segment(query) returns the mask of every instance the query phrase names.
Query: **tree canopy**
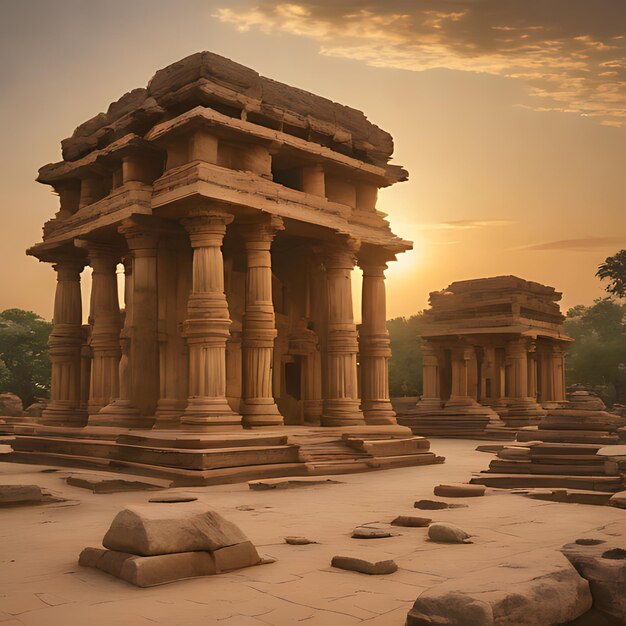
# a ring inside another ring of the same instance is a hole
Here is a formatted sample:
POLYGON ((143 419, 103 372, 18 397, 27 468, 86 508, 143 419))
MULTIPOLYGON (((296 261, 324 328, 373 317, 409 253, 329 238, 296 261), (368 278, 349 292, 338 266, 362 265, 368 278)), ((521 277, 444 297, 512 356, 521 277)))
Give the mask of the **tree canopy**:
POLYGON ((626 249, 622 249, 612 256, 608 257, 598 268, 596 274, 600 279, 609 281, 605 288, 608 293, 618 297, 626 297, 626 249))
POLYGON ((53 325, 33 312, 19 309, 8 309, 0 313, 0 392, 12 392, 21 398, 26 407, 39 397, 47 397, 50 389, 51 367, 48 351, 48 338, 53 325))
POLYGON ((420 345, 420 339, 422 319, 422 313, 420 312, 408 318, 400 317, 388 321, 387 326, 391 341, 392 357, 389 364, 389 381, 391 397, 419 395, 422 388, 422 355, 420 345))
POLYGON ((568 383, 579 383, 606 387, 607 401, 612 402, 620 393, 618 375, 618 365, 626 361, 626 305, 608 297, 596 300, 592 306, 588 307, 580 305, 568 310, 564 324, 565 332, 575 340, 569 349, 566 358, 566 378, 568 383))

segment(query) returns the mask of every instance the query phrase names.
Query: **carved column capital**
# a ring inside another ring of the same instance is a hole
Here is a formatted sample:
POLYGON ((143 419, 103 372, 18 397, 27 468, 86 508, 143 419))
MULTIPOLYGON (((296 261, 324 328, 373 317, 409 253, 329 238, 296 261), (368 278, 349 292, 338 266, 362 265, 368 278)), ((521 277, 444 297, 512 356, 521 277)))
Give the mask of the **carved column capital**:
POLYGON ((198 208, 190 211, 186 217, 180 221, 189 234, 192 247, 196 248, 203 247, 220 247, 222 244, 227 225, 233 222, 234 216, 227 212, 218 209, 198 208))

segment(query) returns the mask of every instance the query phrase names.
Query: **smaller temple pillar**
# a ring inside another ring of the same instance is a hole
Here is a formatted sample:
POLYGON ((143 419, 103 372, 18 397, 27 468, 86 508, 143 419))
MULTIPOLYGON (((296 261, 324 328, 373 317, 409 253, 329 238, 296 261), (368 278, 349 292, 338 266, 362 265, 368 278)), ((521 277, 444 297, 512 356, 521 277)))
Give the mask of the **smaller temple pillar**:
POLYGON ((386 325, 386 303, 385 278, 386 263, 382 259, 365 258, 358 261, 363 271, 362 296, 362 323, 359 329, 359 355, 361 379, 361 407, 367 424, 396 424, 395 413, 390 402, 389 386, 388 362, 391 355, 390 340, 386 325))
POLYGON ((536 342, 530 342, 529 344, 527 356, 528 362, 528 396, 533 399, 537 400, 538 387, 537 382, 537 361, 536 342))
POLYGON ((452 371, 451 394, 449 399, 446 403, 446 407, 457 406, 465 406, 472 403, 472 399, 468 393, 468 368, 470 359, 474 357, 474 348, 470 347, 452 351, 451 367, 452 371))
POLYGON ((438 411, 442 408, 443 404, 441 397, 440 383, 439 351, 436 345, 427 340, 422 340, 421 344, 422 358, 422 371, 423 375, 422 394, 415 408, 420 412, 430 413, 434 411, 438 411))
POLYGON ((271 244, 277 231, 284 229, 281 218, 270 218, 265 220, 243 226, 241 232, 246 249, 247 265, 246 293, 242 332, 242 385, 243 389, 241 411, 244 425, 248 427, 282 425, 283 418, 276 405, 272 392, 272 371, 274 343, 277 334, 272 296, 271 244))
POLYGON ((506 345, 507 377, 507 395, 506 399, 507 411, 504 418, 507 423, 513 425, 537 423, 545 414, 544 410, 538 405, 535 398, 529 396, 528 369, 528 340, 522 337, 509 340, 506 345))
POLYGON ((82 260, 71 258, 58 258, 53 267, 57 275, 57 285, 54 305, 53 328, 49 338, 49 352, 52 365, 51 400, 42 414, 40 423, 70 426, 83 426, 86 421, 87 413, 81 406, 81 356, 83 332, 82 327, 82 313, 80 283, 80 275, 85 264, 82 260))
POLYGON ((188 405, 181 419, 181 424, 206 429, 237 429, 241 427, 242 417, 231 410, 226 398, 226 343, 231 322, 224 287, 224 265, 222 247, 227 225, 234 219, 231 214, 216 209, 199 208, 191 211, 182 222, 189 234, 193 250, 192 287, 189 297, 184 331, 189 347, 189 392, 188 405))
POLYGON ((553 386, 553 391, 552 402, 560 403, 566 401, 565 388, 564 355, 563 349, 556 343, 552 343, 550 347, 551 367, 553 386))
POLYGON ((326 269, 328 308, 326 353, 327 359, 325 394, 321 419, 321 426, 342 426, 359 425, 365 422, 360 406, 357 377, 357 359, 358 347, 356 327, 354 323, 351 283, 351 276, 355 263, 355 254, 358 248, 357 241, 351 240, 345 243, 327 246, 324 252, 324 264, 326 269))
POLYGON ((89 403, 88 408, 90 419, 119 396, 119 363, 121 355, 120 340, 121 316, 118 297, 116 267, 119 260, 119 253, 104 245, 88 242, 87 246, 90 263, 93 269, 92 280, 91 303, 92 326, 90 344, 92 351, 92 360, 89 403))

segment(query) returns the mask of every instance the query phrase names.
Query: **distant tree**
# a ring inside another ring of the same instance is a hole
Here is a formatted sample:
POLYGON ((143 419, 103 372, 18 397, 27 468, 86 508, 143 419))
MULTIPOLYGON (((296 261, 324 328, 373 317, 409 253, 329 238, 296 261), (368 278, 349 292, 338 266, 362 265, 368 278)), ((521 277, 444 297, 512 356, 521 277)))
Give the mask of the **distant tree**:
POLYGON ((591 307, 577 306, 568 311, 564 322, 565 332, 575 340, 569 349, 569 353, 566 359, 566 378, 568 383, 579 383, 607 387, 607 400, 615 398, 615 385, 619 364, 626 361, 626 305, 610 298, 602 298, 595 301, 591 307))
POLYGON ((626 297, 626 249, 624 249, 609 257, 598 267, 596 274, 601 280, 608 280, 609 284, 605 286, 605 290, 612 295, 623 298, 626 297))
POLYGON ((420 347, 420 337, 422 318, 422 313, 420 312, 408 318, 401 317, 386 321, 391 340, 392 355, 389 366, 389 380, 391 397, 419 395, 422 388, 422 355, 420 347))
POLYGON ((21 398, 25 407, 32 403, 37 397, 47 397, 50 389, 51 365, 48 353, 48 338, 53 325, 33 312, 19 309, 8 309, 0 313, 0 392, 12 392, 21 398))

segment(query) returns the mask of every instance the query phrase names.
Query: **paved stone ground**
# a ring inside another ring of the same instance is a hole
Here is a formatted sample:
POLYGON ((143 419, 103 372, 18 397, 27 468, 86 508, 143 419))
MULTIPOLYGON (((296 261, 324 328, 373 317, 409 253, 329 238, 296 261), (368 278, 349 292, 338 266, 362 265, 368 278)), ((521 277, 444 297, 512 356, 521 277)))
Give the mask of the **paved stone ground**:
POLYGON ((414 500, 433 497, 432 488, 440 482, 465 482, 472 472, 487 467, 491 455, 475 452, 476 441, 432 439, 433 450, 447 457, 446 464, 335 477, 342 483, 284 490, 252 491, 245 484, 168 490, 191 493, 241 526, 262 553, 276 558, 278 562, 223 575, 190 580, 148 589, 138 589, 98 571, 78 567, 77 558, 83 546, 98 546, 115 513, 128 504, 146 503, 156 492, 97 494, 65 484, 66 468, 54 473, 42 473, 42 467, 0 463, 0 483, 35 483, 80 504, 53 504, 0 510, 0 626, 145 626, 159 624, 175 626, 353 625, 402 625, 413 602, 421 592, 440 581, 504 562, 511 556, 545 548, 556 548, 577 538, 616 534, 626 536, 626 511, 607 507, 542 502, 490 489, 485 497, 447 500, 468 503, 468 508, 423 512, 413 508, 414 500), (350 539, 354 526, 376 521, 385 525, 400 514, 413 514, 453 523, 476 536, 470 545, 446 545, 427 542, 426 529, 391 527, 396 536, 384 539, 350 539), (400 568, 394 575, 372 577, 330 568, 330 559, 338 553, 371 559, 394 558, 400 568), (286 545, 284 536, 303 535, 320 543, 302 546, 286 545))

